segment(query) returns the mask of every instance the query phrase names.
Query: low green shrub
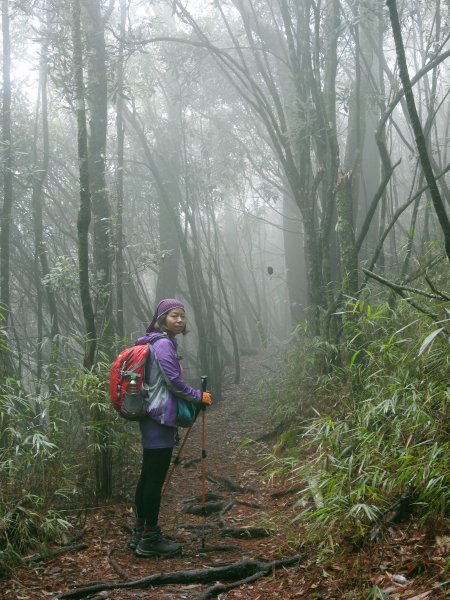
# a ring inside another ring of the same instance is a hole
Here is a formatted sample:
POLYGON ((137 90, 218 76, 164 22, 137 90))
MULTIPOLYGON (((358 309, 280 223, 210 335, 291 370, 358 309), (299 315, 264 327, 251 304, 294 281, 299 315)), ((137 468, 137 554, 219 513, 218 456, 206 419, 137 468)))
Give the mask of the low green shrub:
POLYGON ((448 341, 444 333, 431 336, 429 325, 402 306, 395 315, 387 306, 360 312, 358 322, 351 325, 356 337, 347 340, 347 364, 329 368, 323 374, 323 357, 311 352, 311 348, 320 348, 317 342, 306 339, 298 342, 287 363, 285 381, 290 391, 279 388, 275 409, 282 412, 288 399, 298 393, 297 400, 290 409, 297 417, 295 427, 295 442, 287 445, 283 457, 273 456, 271 466, 275 473, 281 470, 292 479, 304 485, 297 504, 298 512, 295 519, 307 522, 307 536, 321 543, 334 545, 344 538, 358 542, 373 534, 391 519, 407 518, 412 512, 424 523, 431 527, 443 518, 450 505, 450 485, 449 392, 447 388, 449 370, 448 341), (307 403, 308 408, 316 411, 316 416, 307 419, 301 411, 307 403), (296 376, 291 361, 298 365, 296 376))

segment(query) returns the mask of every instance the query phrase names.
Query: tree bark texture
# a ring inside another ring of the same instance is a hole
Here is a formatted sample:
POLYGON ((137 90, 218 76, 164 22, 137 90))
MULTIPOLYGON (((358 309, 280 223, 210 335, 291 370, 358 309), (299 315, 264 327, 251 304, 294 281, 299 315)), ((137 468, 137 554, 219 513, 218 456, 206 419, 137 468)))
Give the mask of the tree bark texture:
POLYGON ((95 362, 96 343, 97 339, 96 328, 89 283, 89 230, 91 219, 91 200, 89 184, 89 175, 87 133, 84 86, 82 45, 81 36, 81 19, 80 0, 73 0, 72 7, 72 32, 74 73, 76 93, 77 133, 80 193, 80 202, 77 221, 78 241, 79 276, 80 294, 85 324, 85 346, 83 366, 90 371, 95 362))
POLYGON ((337 185, 336 205, 338 218, 336 228, 338 235, 340 253, 342 288, 342 293, 353 298, 357 294, 358 286, 358 264, 356 251, 353 218, 353 208, 352 191, 351 172, 339 174, 337 185))
POLYGON ((290 556, 275 561, 253 560, 245 560, 222 566, 162 573, 157 573, 135 581, 123 582, 106 582, 89 585, 71 590, 58 595, 58 600, 65 600, 82 598, 94 595, 106 590, 123 589, 146 589, 171 584, 186 584, 199 583, 206 584, 222 580, 234 582, 227 585, 216 583, 200 597, 204 600, 215 597, 237 585, 241 585, 268 575, 278 568, 285 568, 299 563, 305 559, 302 555, 290 556))
POLYGON ((84 30, 86 35, 88 80, 87 85, 87 100, 90 115, 89 156, 89 182, 91 195, 92 211, 94 218, 94 241, 93 245, 96 282, 95 315, 99 349, 112 359, 113 351, 112 341, 114 332, 112 304, 112 250, 110 237, 111 223, 111 214, 105 173, 107 122, 107 77, 104 26, 99 0, 86 0, 82 3, 84 30))
POLYGON ((300 221, 300 213, 298 210, 294 211, 290 199, 284 197, 283 208, 283 231, 285 258, 286 276, 286 282, 288 290, 290 310, 293 325, 296 326, 305 316, 306 297, 304 272, 305 270, 303 250, 303 233, 300 221))

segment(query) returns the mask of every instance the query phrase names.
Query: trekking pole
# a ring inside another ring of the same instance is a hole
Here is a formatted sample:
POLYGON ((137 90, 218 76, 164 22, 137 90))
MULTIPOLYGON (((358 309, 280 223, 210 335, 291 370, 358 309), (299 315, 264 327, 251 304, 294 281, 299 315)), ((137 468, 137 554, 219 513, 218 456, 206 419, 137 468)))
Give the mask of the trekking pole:
MULTIPOLYGON (((203 519, 202 538, 201 547, 203 551, 205 548, 205 531, 206 509, 206 439, 206 405, 202 404, 202 450, 201 461, 202 483, 202 511, 203 519)), ((202 375, 201 380, 201 386, 202 394, 206 391, 207 383, 207 377, 202 375)))
MULTIPOLYGON (((194 421, 187 430, 180 447, 174 460, 171 467, 166 479, 161 492, 161 498, 163 497, 168 487, 176 467, 181 461, 181 456, 189 436, 191 430, 197 418, 197 416, 194 421)), ((207 378, 205 377, 201 377, 202 385, 201 383, 202 389, 201 388, 202 394, 206 389, 206 384, 207 378), (206 382, 203 385, 203 380, 206 382)))
POLYGON ((187 430, 177 454, 173 462, 170 470, 168 474, 161 492, 161 498, 162 498, 169 485, 176 466, 181 462, 181 455, 189 435, 194 423, 187 429, 187 430))

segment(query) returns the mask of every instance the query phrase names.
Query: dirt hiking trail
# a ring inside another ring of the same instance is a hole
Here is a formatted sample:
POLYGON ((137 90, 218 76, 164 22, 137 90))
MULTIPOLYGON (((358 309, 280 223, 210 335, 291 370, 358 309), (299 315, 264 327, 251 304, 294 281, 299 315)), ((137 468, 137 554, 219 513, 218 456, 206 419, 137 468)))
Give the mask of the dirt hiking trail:
MULTIPOLYGON (((139 558, 125 546, 133 520, 130 502, 114 502, 100 509, 89 510, 80 536, 72 549, 46 560, 29 561, 17 570, 13 579, 0 583, 0 598, 7 600, 31 600, 77 598, 123 600, 144 598, 173 600, 218 598, 222 600, 309 599, 372 599, 365 591, 375 585, 386 590, 387 598, 418 600, 446 597, 444 590, 433 588, 433 559, 437 568, 442 556, 435 552, 435 545, 425 545, 423 535, 413 529, 395 532, 389 544, 320 563, 312 550, 301 547, 302 532, 300 526, 292 523, 296 510, 297 495, 289 490, 291 483, 270 480, 264 467, 263 457, 272 450, 270 442, 244 443, 249 439, 256 440, 271 431, 275 424, 270 420, 269 400, 254 393, 262 378, 279 369, 281 359, 273 355, 262 354, 243 358, 241 384, 232 384, 232 374, 226 384, 223 401, 208 409, 206 416, 206 436, 207 516, 201 515, 201 416, 193 428, 182 454, 182 462, 175 469, 162 504, 160 523, 163 533, 182 543, 183 555, 169 559, 139 558), (411 581, 408 576, 402 584, 391 581, 393 574, 400 571, 409 556, 431 563, 411 581)), ((131 491, 138 476, 137 471, 129 485, 131 491)))

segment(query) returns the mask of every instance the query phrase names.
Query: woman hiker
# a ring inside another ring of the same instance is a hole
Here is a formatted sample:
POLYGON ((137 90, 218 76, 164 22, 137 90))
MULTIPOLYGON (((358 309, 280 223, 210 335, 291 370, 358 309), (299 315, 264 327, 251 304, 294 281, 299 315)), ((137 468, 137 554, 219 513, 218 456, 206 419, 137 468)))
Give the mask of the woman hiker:
POLYGON ((136 340, 135 345, 151 344, 151 350, 149 354, 150 368, 146 370, 149 387, 149 398, 154 406, 154 400, 160 398, 162 411, 157 415, 139 422, 142 436, 143 456, 141 471, 135 494, 135 508, 136 520, 132 536, 128 543, 129 547, 135 549, 136 554, 143 557, 166 556, 173 556, 181 553, 181 544, 163 537, 158 524, 162 488, 170 465, 175 439, 176 429, 177 398, 182 398, 193 403, 211 405, 212 401, 211 394, 193 388, 185 383, 180 361, 177 355, 177 335, 186 333, 186 320, 184 304, 176 299, 164 299, 158 305, 144 336, 136 340))

